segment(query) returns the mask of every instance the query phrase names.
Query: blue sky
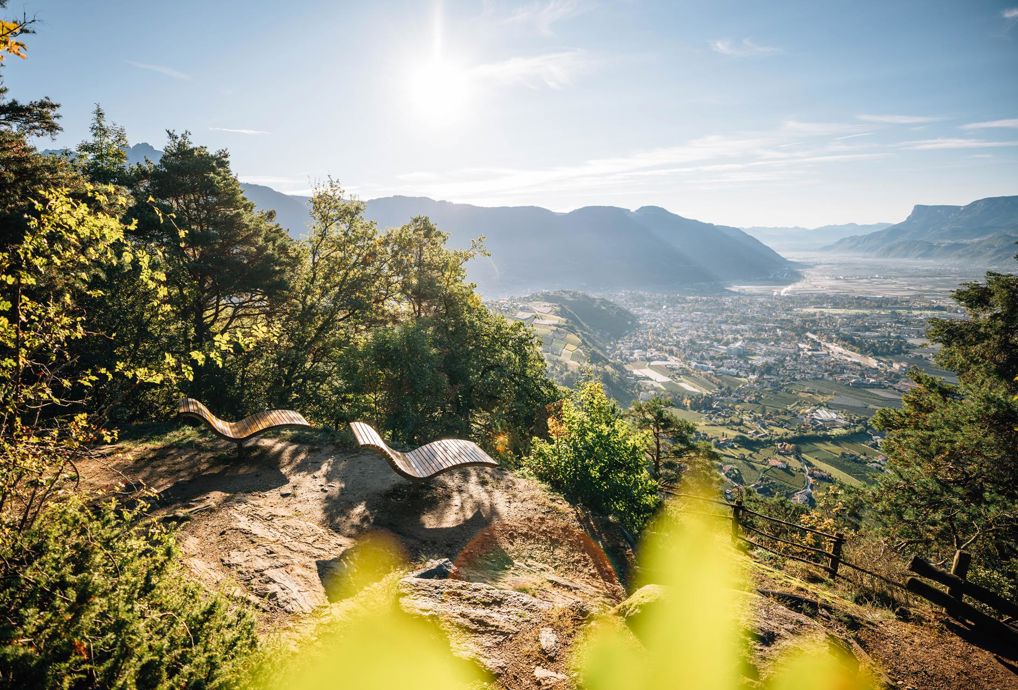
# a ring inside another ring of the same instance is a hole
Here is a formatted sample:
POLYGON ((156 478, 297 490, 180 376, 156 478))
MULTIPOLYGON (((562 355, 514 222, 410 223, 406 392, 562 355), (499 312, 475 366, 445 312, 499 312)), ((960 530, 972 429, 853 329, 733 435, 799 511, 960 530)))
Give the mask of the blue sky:
POLYGON ((586 205, 660 205, 687 217, 734 225, 808 225, 902 220, 915 203, 963 203, 986 196, 1018 194, 1018 0, 809 1, 491 0, 332 2, 313 0, 196 2, 11 0, 7 12, 36 14, 39 34, 29 37, 29 60, 8 60, 4 76, 15 98, 50 96, 62 104, 64 132, 56 144, 72 146, 86 136, 91 107, 98 101, 135 142, 163 146, 166 129, 189 130, 200 144, 229 148, 239 178, 297 194, 330 174, 363 199, 398 193, 490 205, 539 205, 562 211, 586 205))

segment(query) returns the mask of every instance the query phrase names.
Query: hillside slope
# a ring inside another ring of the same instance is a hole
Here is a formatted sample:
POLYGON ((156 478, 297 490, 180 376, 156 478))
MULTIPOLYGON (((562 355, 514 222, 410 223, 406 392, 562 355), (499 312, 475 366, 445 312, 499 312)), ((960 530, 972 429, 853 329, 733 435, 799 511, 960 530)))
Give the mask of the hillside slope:
POLYGON ((905 221, 868 235, 846 238, 825 247, 826 251, 847 254, 857 254, 908 259, 927 259, 992 266, 1009 265, 1018 248, 1015 244, 1018 239, 1018 196, 983 198, 964 206, 929 206, 917 205, 905 221))
MULTIPOLYGON (((496 688, 576 688, 571 659, 584 626, 600 614, 610 613, 630 624, 664 592, 637 591, 629 599, 618 574, 627 572, 633 554, 608 523, 597 523, 534 481, 505 470, 463 469, 422 484, 398 478, 379 457, 332 445, 329 438, 306 433, 256 440, 239 459, 224 441, 213 440, 203 432, 180 430, 166 436, 112 446, 82 465, 82 483, 88 488, 129 494, 144 487, 157 492, 156 517, 179 524, 178 541, 185 564, 201 583, 249 601, 258 613, 262 633, 267 636, 304 634, 322 620, 343 616, 349 602, 335 587, 362 536, 381 530, 399 542, 410 562, 397 583, 403 609, 436 620, 448 631, 458 652, 479 662, 494 676, 496 688)), ((890 687, 953 690, 960 687, 1014 688, 1015 672, 991 653, 954 633, 935 613, 913 610, 910 623, 895 618, 888 610, 856 605, 832 590, 758 563, 753 567, 753 584, 745 592, 752 664, 762 673, 787 646, 810 640, 831 640, 890 681, 890 687)))
POLYGON ((539 338, 542 354, 548 366, 548 374, 555 382, 568 387, 574 387, 590 376, 603 383, 610 396, 626 405, 635 398, 637 391, 622 365, 612 359, 608 353, 611 343, 636 327, 638 320, 635 315, 611 301, 572 291, 558 291, 541 293, 519 298, 506 298, 492 303, 493 308, 511 318, 527 323, 539 338))
POLYGON ((747 233, 779 252, 811 251, 820 249, 846 237, 866 235, 889 227, 892 223, 857 224, 851 223, 838 225, 828 225, 815 228, 794 227, 766 227, 760 226, 741 228, 747 233))
POLYGON ((523 291, 564 289, 598 291, 629 289, 664 291, 700 286, 715 286, 731 281, 786 280, 796 275, 790 262, 740 230, 686 219, 659 208, 647 207, 634 212, 614 207, 585 207, 565 214, 534 207, 509 207, 489 208, 409 197, 389 197, 368 201, 367 215, 385 228, 404 223, 416 215, 427 215, 451 235, 454 246, 467 246, 471 238, 482 235, 492 256, 488 262, 475 262, 471 276, 484 292, 500 294, 523 291))
MULTIPOLYGON (((420 215, 429 216, 441 230, 450 234, 451 245, 460 248, 468 247, 472 239, 484 235, 490 257, 477 259, 469 266, 469 276, 488 295, 563 289, 604 291, 620 289, 669 290, 701 286, 715 286, 732 281, 787 280, 796 274, 790 263, 767 246, 738 229, 687 219, 656 207, 644 207, 634 212, 614 207, 587 207, 561 214, 537 207, 482 207, 415 197, 395 196, 366 201, 366 216, 383 228, 397 227, 420 215)), ((260 209, 275 209, 278 221, 296 236, 306 233, 308 198, 285 195, 263 186, 243 184, 245 193, 260 209)))

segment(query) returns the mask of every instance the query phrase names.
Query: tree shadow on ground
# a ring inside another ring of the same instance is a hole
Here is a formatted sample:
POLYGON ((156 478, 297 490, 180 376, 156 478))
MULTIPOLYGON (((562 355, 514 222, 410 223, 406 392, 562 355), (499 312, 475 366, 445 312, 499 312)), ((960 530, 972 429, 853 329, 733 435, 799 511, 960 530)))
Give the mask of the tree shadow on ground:
POLYGON ((212 492, 219 492, 229 495, 262 492, 283 486, 289 481, 281 469, 293 461, 294 450, 287 448, 282 452, 270 446, 248 445, 238 451, 224 441, 222 452, 210 454, 207 450, 169 446, 144 454, 131 463, 128 469, 136 487, 144 486, 157 492, 156 506, 170 508, 193 501, 212 492))
POLYGON ((968 625, 953 619, 945 619, 945 627, 970 644, 980 647, 996 656, 999 663, 1018 677, 1018 647, 1014 646, 1014 642, 1018 637, 1018 633, 1011 633, 1010 640, 1006 639, 1004 634, 998 635, 991 631, 984 630, 978 627, 968 625))
POLYGON ((364 454, 332 464, 327 479, 340 487, 338 495, 326 501, 324 508, 326 521, 330 528, 349 537, 375 530, 383 530, 392 534, 399 540, 411 560, 431 558, 455 558, 461 549, 479 532, 501 517, 489 482, 481 480, 477 468, 463 468, 426 481, 409 481, 393 473, 382 460, 372 455, 364 454))

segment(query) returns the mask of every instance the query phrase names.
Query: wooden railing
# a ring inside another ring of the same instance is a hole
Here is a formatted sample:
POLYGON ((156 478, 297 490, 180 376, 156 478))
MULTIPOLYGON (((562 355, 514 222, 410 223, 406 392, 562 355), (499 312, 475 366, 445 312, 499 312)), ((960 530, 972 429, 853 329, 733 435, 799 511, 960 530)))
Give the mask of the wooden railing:
POLYGON ((1013 643, 1018 643, 1018 631, 1013 626, 1018 617, 1018 606, 997 594, 966 579, 972 555, 959 549, 955 554, 950 572, 942 570, 917 556, 912 559, 908 569, 922 577, 948 587, 946 592, 916 577, 909 577, 905 585, 907 590, 941 607, 953 617, 966 620, 977 626, 1008 638, 1013 643), (966 595, 997 613, 997 618, 965 601, 966 595))
POLYGON ((905 590, 943 608, 953 617, 966 620, 979 628, 1018 644, 1018 605, 985 588, 966 580, 971 558, 967 552, 961 551, 956 552, 951 571, 943 571, 917 556, 910 562, 909 569, 917 574, 947 587, 947 592, 912 576, 903 584, 844 559, 842 554, 846 536, 841 532, 831 533, 776 518, 745 507, 741 498, 731 502, 678 492, 670 487, 661 487, 665 494, 725 506, 731 513, 699 513, 731 521, 731 529, 733 541, 819 568, 832 579, 838 577, 839 569, 843 566, 873 577, 893 587, 905 590), (814 544, 797 542, 783 535, 774 534, 751 523, 758 519, 770 525, 814 536, 814 544), (964 601, 965 595, 997 612, 999 619, 964 601), (789 553, 789 549, 797 549, 800 553, 789 553), (771 544, 760 543, 767 539, 771 544))
POLYGON ((731 502, 682 493, 664 486, 663 492, 670 495, 702 501, 723 506, 731 510, 731 515, 711 514, 730 520, 733 541, 767 551, 779 556, 808 564, 822 569, 831 578, 837 577, 840 566, 847 563, 843 560, 842 552, 846 537, 841 533, 831 533, 776 518, 745 507, 741 498, 731 502), (795 541, 784 536, 766 531, 752 524, 757 520, 798 532, 815 536, 812 544, 795 541), (795 549, 800 553, 788 553, 788 549, 795 549), (772 545, 760 542, 767 539, 772 545), (748 535, 752 535, 757 538, 751 539, 748 535))

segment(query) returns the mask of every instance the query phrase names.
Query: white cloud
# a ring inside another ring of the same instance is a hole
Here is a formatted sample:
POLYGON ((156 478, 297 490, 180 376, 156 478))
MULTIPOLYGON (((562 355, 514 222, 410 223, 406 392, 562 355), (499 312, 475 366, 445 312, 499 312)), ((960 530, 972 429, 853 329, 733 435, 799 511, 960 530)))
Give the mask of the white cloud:
POLYGON ((1008 20, 1018 19, 1018 7, 1010 7, 1012 8, 1007 8, 1002 11, 1002 17, 1008 20))
POLYGON ((792 119, 782 123, 782 129, 787 132, 811 136, 828 136, 843 135, 847 134, 852 135, 864 131, 865 127, 860 125, 848 123, 826 122, 817 122, 801 121, 792 119))
POLYGON ((924 116, 886 114, 859 114, 856 118, 866 122, 888 124, 915 125, 928 124, 939 120, 940 118, 924 116))
POLYGON ((710 44, 711 49, 718 53, 729 56, 736 57, 746 57, 772 55, 781 51, 778 48, 770 46, 759 44, 749 38, 745 38, 740 41, 734 41, 730 39, 720 39, 712 41, 710 44))
POLYGON ((209 130, 235 134, 250 135, 262 135, 269 134, 270 132, 261 130, 240 128, 209 127, 209 130))
POLYGON ((898 146, 912 150, 951 150, 992 148, 1018 146, 1018 141, 992 141, 977 139, 955 138, 937 138, 932 139, 903 142, 898 146))
POLYGON ((891 154, 867 142, 817 141, 817 135, 860 125, 833 125, 789 121, 769 131, 697 137, 678 145, 638 151, 616 157, 594 158, 571 165, 526 169, 503 168, 465 169, 442 172, 419 171, 402 176, 395 185, 382 188, 389 194, 421 194, 436 198, 479 204, 500 204, 524 202, 549 193, 573 197, 580 196, 595 200, 609 196, 672 190, 678 187, 696 189, 767 184, 803 184, 815 179, 817 167, 885 157, 891 154))
POLYGON ((975 122, 964 125, 960 128, 967 130, 972 130, 998 128, 1018 129, 1018 118, 1012 119, 1004 119, 989 121, 975 122))
POLYGON ((527 57, 515 57, 493 63, 478 65, 470 70, 470 74, 483 80, 507 84, 518 84, 533 88, 544 87, 554 89, 559 89, 571 82, 576 75, 590 68, 596 62, 580 49, 527 57))
POLYGON ((587 7, 576 0, 546 0, 542 2, 533 2, 514 11, 502 21, 508 24, 519 24, 532 26, 540 33, 547 36, 554 36, 554 25, 561 21, 586 11, 587 7))
POLYGON ((180 80, 189 80, 190 76, 187 74, 166 66, 139 62, 127 60, 127 64, 140 69, 156 72, 165 76, 180 80))

